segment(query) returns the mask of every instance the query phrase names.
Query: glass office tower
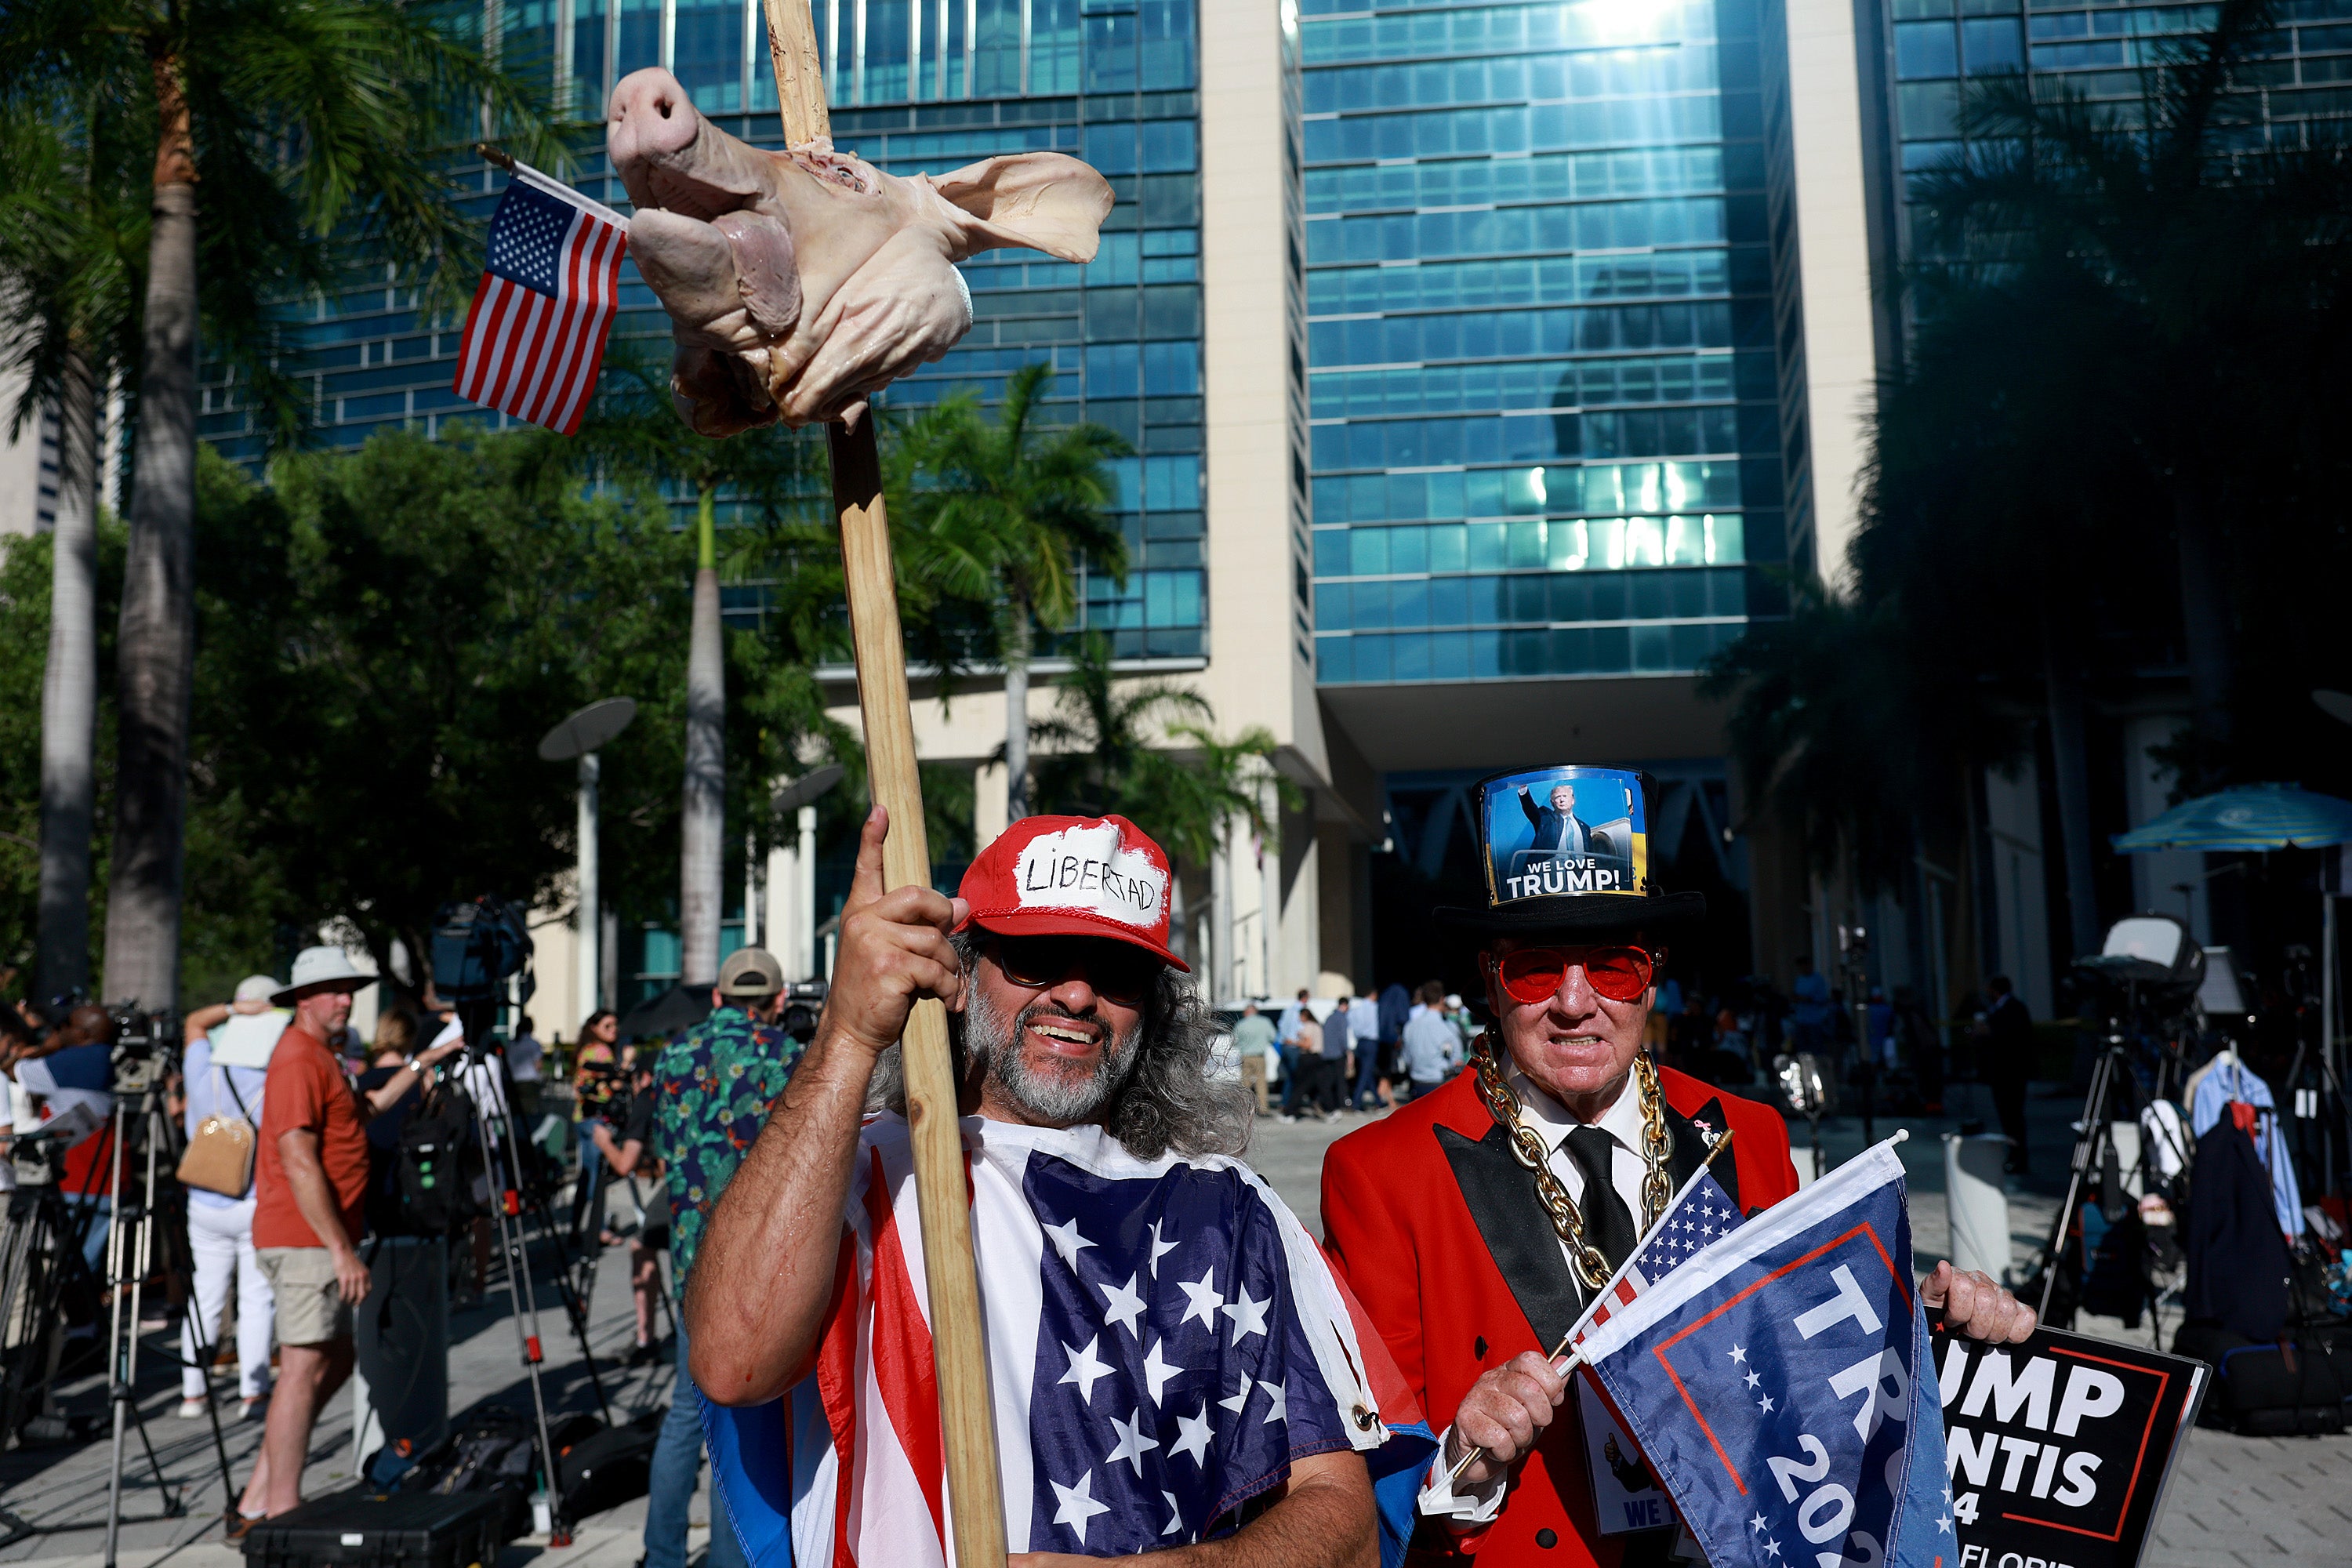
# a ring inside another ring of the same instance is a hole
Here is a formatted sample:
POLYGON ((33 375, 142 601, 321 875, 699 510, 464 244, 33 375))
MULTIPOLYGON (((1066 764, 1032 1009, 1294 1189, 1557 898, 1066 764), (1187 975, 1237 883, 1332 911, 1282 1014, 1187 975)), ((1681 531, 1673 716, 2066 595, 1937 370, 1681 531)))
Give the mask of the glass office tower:
MULTIPOLYGON (((1193 0, 814 0, 836 143, 894 173, 940 172, 994 153, 1054 149, 1082 157, 1110 178, 1118 196, 1097 260, 1081 268, 1023 250, 984 252, 964 267, 975 305, 975 328, 946 359, 891 389, 886 401, 904 408, 967 386, 992 401, 1011 372, 1036 361, 1053 365, 1053 417, 1095 419, 1122 432, 1136 452, 1114 466, 1133 569, 1123 589, 1102 578, 1089 583, 1084 624, 1108 632, 1121 658, 1197 659, 1205 647, 1196 5, 1193 0)), ((559 95, 593 123, 619 77, 656 63, 670 68, 703 112, 730 132, 765 147, 782 144, 761 0, 530 0, 503 8, 507 58, 544 62, 559 95)), ((415 298, 377 277, 310 307, 299 370, 313 380, 318 432, 330 446, 356 446, 376 428, 410 423, 435 434, 447 419, 506 425, 450 391, 461 321, 421 317, 415 298)), ((668 321, 633 269, 625 268, 614 353, 667 361, 668 321)), ((203 432, 232 458, 257 459, 265 444, 229 385, 205 388, 203 432)), ((572 179, 585 192, 627 212, 627 197, 593 137, 583 143, 572 179)), ((487 214, 504 178, 484 169, 479 206, 487 214)), ((730 614, 751 611, 755 594, 730 592, 730 614)))
POLYGON ((1302 29, 1318 669, 1320 685, 1680 673, 1738 635, 1767 587, 1749 567, 1785 560, 1754 0, 1582 0, 1447 6, 1395 0, 1304 0, 1302 29))
MULTIPOLYGON (((1894 123, 1902 171, 1930 169, 1962 148, 1958 110, 1969 80, 2021 70, 2112 110, 2124 110, 2145 90, 2144 69, 2163 63, 2187 37, 2212 26, 2218 7, 2210 5, 2085 4, 2080 0, 1889 0, 1894 123)), ((2264 59, 2237 80, 2241 108, 2252 110, 2246 143, 2292 146, 2341 138, 2352 110, 2352 0, 2280 0, 2264 59)))

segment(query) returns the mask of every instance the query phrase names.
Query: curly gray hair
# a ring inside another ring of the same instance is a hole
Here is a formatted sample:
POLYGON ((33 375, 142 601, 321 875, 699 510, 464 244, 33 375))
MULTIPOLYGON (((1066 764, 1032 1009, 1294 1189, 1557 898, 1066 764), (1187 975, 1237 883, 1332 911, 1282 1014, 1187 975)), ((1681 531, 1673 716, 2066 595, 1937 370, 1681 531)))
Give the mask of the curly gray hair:
MULTIPOLYGON (((1242 1154, 1253 1129, 1252 1099, 1241 1084, 1213 1081, 1206 1072, 1217 1025, 1189 978, 1172 967, 1163 967, 1143 1005, 1135 1053, 1123 1080, 1114 1089, 1104 1122, 1111 1135, 1138 1158, 1151 1161, 1171 1151, 1180 1155, 1242 1154)), ((905 1111, 906 1101, 899 1047, 893 1046, 877 1060, 868 1094, 868 1109, 905 1111)), ((951 941, 970 977, 980 944, 970 929, 956 933, 951 941)), ((950 1015, 950 1037, 961 1070, 965 1056, 965 1014, 950 1015)))

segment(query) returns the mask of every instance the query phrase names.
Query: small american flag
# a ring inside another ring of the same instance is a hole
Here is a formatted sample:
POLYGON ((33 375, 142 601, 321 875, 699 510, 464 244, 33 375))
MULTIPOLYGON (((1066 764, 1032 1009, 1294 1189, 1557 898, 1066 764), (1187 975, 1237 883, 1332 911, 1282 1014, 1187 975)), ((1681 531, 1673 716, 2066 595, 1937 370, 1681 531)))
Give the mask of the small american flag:
POLYGON ((627 238, 627 221, 617 213, 519 162, 489 228, 488 259, 467 319, 453 390, 469 400, 569 436, 576 432, 599 372, 607 337, 617 310, 618 274, 627 238))
POLYGON ((1743 1223, 1738 1208, 1704 1166, 1685 1184, 1644 1244, 1601 1292, 1576 1337, 1580 1340, 1606 1322, 1613 1312, 1632 1303, 1680 1264, 1743 1223))

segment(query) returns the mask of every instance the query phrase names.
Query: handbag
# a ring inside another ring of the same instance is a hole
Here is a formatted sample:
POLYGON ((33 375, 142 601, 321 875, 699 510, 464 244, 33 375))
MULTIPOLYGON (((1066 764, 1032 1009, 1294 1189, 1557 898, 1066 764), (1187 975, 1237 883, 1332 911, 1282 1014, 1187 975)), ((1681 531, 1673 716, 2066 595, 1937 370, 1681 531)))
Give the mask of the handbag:
POLYGON ((212 1069, 216 1076, 215 1103, 220 1087, 226 1086, 240 1114, 234 1118, 216 1111, 200 1121, 177 1168, 176 1175, 184 1184, 241 1200, 251 1187, 257 1142, 257 1135, 236 1089, 220 1066, 212 1069))

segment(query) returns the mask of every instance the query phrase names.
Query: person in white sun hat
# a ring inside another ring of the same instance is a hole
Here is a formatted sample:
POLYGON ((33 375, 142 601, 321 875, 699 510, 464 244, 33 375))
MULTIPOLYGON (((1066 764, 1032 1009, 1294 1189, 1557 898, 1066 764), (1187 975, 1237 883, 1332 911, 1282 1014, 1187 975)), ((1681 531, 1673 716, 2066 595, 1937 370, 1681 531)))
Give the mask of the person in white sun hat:
POLYGON ((371 1275, 359 1252, 369 1165, 363 1123, 409 1093, 465 1041, 457 1036, 407 1058, 387 1081, 364 1094, 352 1087, 329 1042, 341 1037, 357 991, 377 978, 357 971, 339 946, 313 946, 298 954, 289 984, 270 998, 293 1013, 269 1060, 266 1110, 257 1143, 254 1246, 275 1298, 281 1361, 278 1386, 268 1410, 260 1455, 229 1534, 239 1541, 257 1518, 289 1511, 300 1502, 300 1480, 316 1417, 353 1366, 352 1309, 369 1294, 371 1275))

